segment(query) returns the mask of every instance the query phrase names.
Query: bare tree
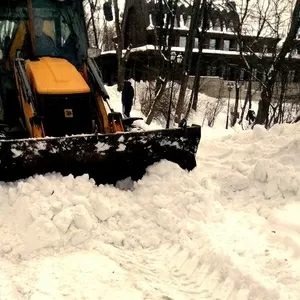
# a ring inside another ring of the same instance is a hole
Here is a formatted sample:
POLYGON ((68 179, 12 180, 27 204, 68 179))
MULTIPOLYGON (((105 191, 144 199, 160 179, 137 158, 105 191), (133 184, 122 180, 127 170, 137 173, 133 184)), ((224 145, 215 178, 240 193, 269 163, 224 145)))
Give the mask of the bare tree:
POLYGON ((94 0, 94 3, 92 0, 88 0, 90 8, 91 17, 90 20, 92 24, 94 35, 95 41, 95 45, 98 49, 99 48, 98 35, 95 22, 95 12, 98 1, 99 0, 94 0))
POLYGON ((160 59, 160 64, 158 80, 156 82, 155 94, 154 97, 153 102, 146 119, 146 124, 150 125, 156 113, 157 108, 163 97, 168 82, 170 78, 171 72, 171 60, 170 62, 171 47, 174 43, 174 37, 173 32, 176 14, 176 11, 178 7, 178 0, 169 0, 167 9, 168 9, 167 19, 165 23, 164 21, 162 0, 160 0, 160 14, 158 20, 160 26, 159 31, 157 35, 157 43, 158 47, 157 51, 159 52, 161 60, 160 59))
MULTIPOLYGON (((272 23, 270 11, 271 2, 276 0, 267 0, 263 1, 257 0, 253 1, 249 0, 242 1, 237 4, 227 0, 225 6, 230 9, 232 20, 229 24, 229 26, 236 36, 237 44, 241 62, 240 68, 236 73, 236 81, 238 78, 242 70, 247 75, 248 81, 246 96, 240 117, 239 124, 242 124, 247 105, 249 104, 249 109, 251 108, 252 88, 252 84, 253 80, 260 81, 260 78, 253 74, 254 69, 257 69, 260 62, 267 57, 263 49, 260 49, 260 54, 257 53, 257 48, 260 48, 260 38, 262 38, 264 34, 272 34, 272 30, 266 30, 267 25, 272 23), (245 34, 249 34, 254 37, 251 39, 245 39, 245 34)), ((235 83, 236 95, 236 101, 238 101, 239 86, 235 83)), ((237 110, 235 113, 235 119, 232 123, 236 123, 237 114, 237 110)))
MULTIPOLYGON (((174 109, 176 105, 176 97, 170 98, 172 93, 175 97, 179 90, 179 85, 175 84, 172 88, 172 83, 168 82, 159 102, 157 104, 155 110, 152 110, 153 114, 154 114, 153 119, 157 120, 161 125, 165 125, 168 118, 168 110, 171 99, 171 108, 174 109)), ((143 114, 148 115, 152 107, 155 100, 155 91, 156 87, 154 82, 149 82, 147 86, 143 90, 139 97, 141 106, 141 110, 143 114)))
POLYGON ((126 52, 123 56, 124 42, 124 37, 121 28, 120 16, 118 4, 118 0, 113 0, 113 4, 115 19, 115 27, 117 38, 117 42, 115 45, 117 55, 118 67, 118 76, 117 74, 118 80, 118 91, 122 90, 125 77, 126 65, 126 63, 128 59, 130 53, 131 45, 126 49, 126 52))
POLYGON ((185 119, 189 119, 188 118, 191 108, 195 111, 197 110, 198 98, 199 91, 200 85, 200 71, 202 68, 202 54, 204 46, 205 36, 207 30, 209 26, 208 21, 208 17, 209 11, 211 8, 211 2, 208 3, 207 0, 203 0, 202 3, 200 11, 200 27, 197 31, 198 45, 198 56, 196 69, 194 81, 191 95, 189 103, 188 108, 185 115, 185 119))
POLYGON ((114 50, 114 44, 113 39, 115 35, 115 30, 112 23, 109 24, 103 17, 103 13, 101 4, 101 0, 84 0, 84 6, 86 18, 86 24, 88 35, 89 41, 91 46, 100 49, 101 51, 114 50))
POLYGON ((191 21, 189 29, 187 41, 183 59, 183 64, 181 78, 181 84, 179 96, 176 108, 175 119, 176 123, 180 122, 181 116, 183 112, 184 103, 185 95, 188 83, 188 79, 190 74, 192 61, 192 56, 194 45, 195 36, 199 26, 199 18, 201 10, 200 8, 201 6, 202 0, 195 0, 192 7, 191 21))
MULTIPOLYGON (((239 47, 241 62, 246 73, 248 73, 248 88, 239 124, 242 122, 248 101, 251 109, 251 98, 252 80, 260 81, 262 87, 261 98, 257 115, 256 123, 269 125, 269 112, 278 74, 282 72, 286 63, 286 57, 296 46, 295 40, 297 32, 299 28, 299 1, 296 0, 292 10, 292 16, 287 36, 280 48, 279 43, 283 34, 283 30, 286 26, 286 14, 291 1, 287 1, 283 6, 282 0, 256 0, 253 2, 250 0, 240 1, 237 8, 230 0, 226 2, 233 14, 234 23, 232 21, 233 30, 236 34, 239 47), (268 47, 261 50, 260 39, 264 37, 271 37, 277 40, 272 46, 272 51, 270 54, 268 47), (249 42, 245 40, 244 35, 248 33, 256 37, 249 42), (259 70, 263 76, 254 78, 253 69, 259 70)), ((281 102, 285 94, 286 85, 283 81, 281 85, 281 102)))
POLYGON ((225 102, 226 100, 222 98, 222 95, 223 83, 222 83, 219 88, 219 92, 216 101, 208 102, 206 107, 205 114, 204 118, 207 118, 208 125, 209 127, 213 127, 216 119, 219 114, 223 109, 225 105, 225 102))
POLYGON ((289 28, 285 39, 280 50, 273 56, 273 60, 267 72, 266 80, 261 94, 261 101, 259 102, 259 106, 256 120, 256 124, 265 124, 265 126, 269 126, 269 111, 271 104, 274 88, 276 81, 277 76, 285 63, 286 57, 297 45, 296 37, 299 29, 300 23, 299 15, 300 13, 300 0, 296 0, 294 6, 289 28))
POLYGON ((99 38, 101 30, 100 25, 97 21, 97 18, 99 21, 100 7, 99 5, 100 1, 98 0, 88 0, 84 1, 84 7, 86 15, 86 24, 88 33, 89 41, 93 47, 98 48, 99 48, 99 38))

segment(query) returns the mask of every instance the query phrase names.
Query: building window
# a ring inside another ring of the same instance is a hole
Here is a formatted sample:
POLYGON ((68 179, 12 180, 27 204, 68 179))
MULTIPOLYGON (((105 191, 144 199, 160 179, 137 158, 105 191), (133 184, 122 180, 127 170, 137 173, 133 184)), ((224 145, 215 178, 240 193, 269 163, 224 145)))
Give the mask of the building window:
POLYGON ((209 49, 216 49, 216 39, 210 39, 209 42, 209 49))
POLYGON ((184 27, 185 26, 184 21, 183 15, 181 13, 179 21, 179 27, 184 27))
POLYGON ((186 37, 184 36, 180 36, 179 41, 179 47, 184 47, 185 49, 186 45, 186 37))
POLYGON ((152 27, 153 25, 153 15, 151 14, 149 14, 149 22, 150 24, 148 25, 152 27))
POLYGON ((189 28, 190 26, 191 21, 191 17, 192 16, 188 15, 187 20, 185 24, 185 26, 189 28))
POLYGON ((194 47, 197 48, 198 48, 198 38, 195 38, 194 43, 194 47))
POLYGON ((245 75, 245 71, 246 70, 242 69, 240 71, 240 76, 239 80, 242 81, 244 81, 245 75))
POLYGON ((229 51, 230 49, 230 40, 224 40, 224 45, 223 49, 226 51, 229 51))
POLYGON ((228 24, 227 28, 226 28, 228 32, 233 32, 234 30, 234 26, 233 21, 230 21, 228 24))
POLYGON ((290 70, 288 76, 288 82, 291 83, 295 81, 295 70, 290 70))
POLYGON ((207 71, 207 76, 216 76, 217 72, 217 67, 215 66, 208 66, 207 71))
POLYGON ((163 20, 164 24, 164 28, 166 26, 167 22, 167 14, 164 14, 164 22, 163 20))
POLYGON ((212 76, 216 76, 217 74, 217 67, 216 66, 212 66, 212 76))
POLYGON ((214 24, 213 29, 217 31, 221 31, 221 23, 219 19, 216 19, 215 23, 214 24))
POLYGON ((225 76, 227 80, 228 80, 232 79, 231 72, 231 67, 226 67, 226 71, 225 76))
POLYGON ((222 66, 221 71, 221 77, 224 78, 226 77, 226 67, 224 66, 222 66))
POLYGON ((175 15, 174 24, 175 29, 176 28, 180 27, 179 24, 177 17, 175 15))

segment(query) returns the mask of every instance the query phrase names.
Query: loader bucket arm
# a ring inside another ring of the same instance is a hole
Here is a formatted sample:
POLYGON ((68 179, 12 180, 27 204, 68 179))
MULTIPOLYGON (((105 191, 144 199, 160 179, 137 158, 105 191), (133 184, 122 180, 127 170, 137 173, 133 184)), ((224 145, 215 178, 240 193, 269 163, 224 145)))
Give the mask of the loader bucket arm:
POLYGON ((14 64, 14 73, 16 84, 18 97, 20 106, 22 111, 23 111, 23 115, 26 126, 29 133, 30 137, 44 137, 45 133, 41 119, 38 114, 35 107, 35 103, 34 94, 27 75, 25 68, 25 61, 22 59, 15 59, 14 64))
POLYGON ((98 184, 113 184, 120 180, 130 177, 134 180, 140 179, 145 173, 147 167, 164 159, 168 160, 177 164, 182 168, 189 171, 196 167, 195 157, 201 135, 201 126, 192 126, 190 127, 165 130, 159 130, 139 132, 130 132, 111 134, 94 134, 55 138, 24 139, 16 140, 0 140, 0 181, 14 181, 38 174, 45 174, 51 172, 56 172, 65 175, 72 174, 76 176, 87 174, 98 184))
POLYGON ((91 77, 90 81, 92 86, 94 87, 95 93, 96 105, 98 109, 98 122, 100 126, 101 133, 108 133, 123 132, 125 131, 124 127, 121 113, 114 112, 109 103, 109 96, 105 88, 102 78, 101 72, 98 67, 94 59, 90 58, 86 60, 88 73, 91 77), (108 113, 105 107, 104 102, 105 102, 110 112, 108 113))

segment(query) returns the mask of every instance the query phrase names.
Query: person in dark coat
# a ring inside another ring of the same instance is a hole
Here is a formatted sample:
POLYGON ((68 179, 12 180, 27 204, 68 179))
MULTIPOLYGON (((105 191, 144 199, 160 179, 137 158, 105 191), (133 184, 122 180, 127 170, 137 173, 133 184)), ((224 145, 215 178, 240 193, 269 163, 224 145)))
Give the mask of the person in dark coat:
POLYGON ((130 113, 133 103, 134 94, 134 90, 131 84, 131 82, 125 80, 122 92, 122 98, 123 112, 126 117, 130 117, 130 113))
POLYGON ((36 51, 38 56, 57 56, 59 55, 58 50, 55 45, 55 43, 53 39, 47 34, 43 31, 44 21, 40 17, 36 17, 35 20, 35 25, 36 45, 36 51))
POLYGON ((249 109, 247 114, 246 119, 249 123, 249 125, 254 123, 256 119, 256 115, 254 111, 254 110, 249 109))

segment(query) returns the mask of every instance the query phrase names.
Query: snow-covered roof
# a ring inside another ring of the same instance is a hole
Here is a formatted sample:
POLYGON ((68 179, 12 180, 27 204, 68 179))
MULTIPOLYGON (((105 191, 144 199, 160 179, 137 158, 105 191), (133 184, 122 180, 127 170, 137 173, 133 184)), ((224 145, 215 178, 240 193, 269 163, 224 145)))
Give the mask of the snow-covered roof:
MULTIPOLYGON (((246 0, 228 1, 232 4, 225 4, 229 2, 222 0, 217 0, 213 2, 212 11, 210 23, 210 31, 220 32, 228 34, 233 31, 234 22, 233 18, 234 12, 238 13, 240 20, 245 13, 244 23, 242 27, 242 35, 254 36, 258 35, 258 31, 260 37, 267 37, 282 38, 286 33, 289 23, 292 6, 292 2, 285 3, 284 1, 274 0, 250 0, 246 15, 246 5, 246 0)), ((174 23, 176 30, 188 30, 190 23, 190 11, 184 9, 184 11, 180 10, 176 17, 175 24, 174 23)), ((149 25, 147 29, 153 29, 155 26, 152 14, 156 12, 149 10, 149 25)), ((163 19, 166 27, 167 12, 166 11, 163 19)), ((181 1, 187 9, 188 6, 186 1, 181 1)), ((156 0, 148 1, 148 3, 155 3, 156 0)))
MULTIPOLYGON (((241 52, 237 51, 226 50, 208 49, 203 49, 203 53, 205 54, 224 55, 228 56, 230 55, 235 56, 239 56, 241 52)), ((154 45, 152 45, 148 44, 143 46, 132 48, 130 52, 132 53, 137 52, 142 52, 158 50, 154 45)), ((262 53, 258 52, 256 53, 247 52, 242 52, 246 55, 254 55, 259 58, 268 57, 272 57, 273 53, 262 53)), ((185 47, 171 47, 171 51, 180 52, 185 52, 185 47)), ((296 53, 292 53, 292 54, 288 53, 286 57, 287 59, 291 54, 291 58, 296 59, 300 59, 300 55, 296 53)), ((112 54, 116 54, 116 50, 113 50, 109 51, 105 51, 101 53, 101 56, 106 55, 112 54)), ((192 53, 195 53, 199 52, 198 48, 194 48, 192 53)), ((124 54, 127 50, 123 50, 124 54)))

